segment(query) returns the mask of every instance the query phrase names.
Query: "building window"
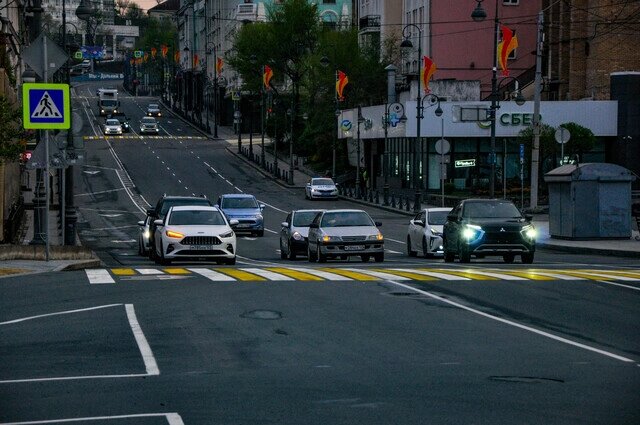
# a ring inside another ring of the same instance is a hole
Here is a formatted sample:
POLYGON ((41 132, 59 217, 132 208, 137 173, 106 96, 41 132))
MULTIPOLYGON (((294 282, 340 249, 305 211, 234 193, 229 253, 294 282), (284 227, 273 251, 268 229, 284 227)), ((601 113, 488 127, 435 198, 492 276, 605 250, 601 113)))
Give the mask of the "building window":
POLYGON ((503 0, 503 5, 510 6, 515 6, 519 5, 519 0, 503 0))
POLYGON ((323 0, 323 4, 334 4, 337 2, 334 0, 323 0))

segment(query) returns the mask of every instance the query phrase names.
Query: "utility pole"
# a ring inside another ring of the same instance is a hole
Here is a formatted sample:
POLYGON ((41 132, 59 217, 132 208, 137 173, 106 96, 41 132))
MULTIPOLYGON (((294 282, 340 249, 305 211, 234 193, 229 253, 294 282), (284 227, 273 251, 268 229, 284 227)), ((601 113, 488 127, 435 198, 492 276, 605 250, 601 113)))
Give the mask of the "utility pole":
POLYGON ((541 96, 542 74, 542 52, 544 39, 543 28, 543 13, 541 10, 538 15, 537 28, 536 67, 534 85, 534 112, 532 121, 534 138, 532 147, 531 164, 530 204, 532 210, 536 209, 538 205, 538 190, 539 166, 540 124, 540 108, 541 96))
MULTIPOLYGON (((45 208, 44 223, 45 229, 44 233, 45 237, 45 260, 49 262, 50 242, 49 221, 50 199, 50 169, 49 146, 49 130, 44 130, 45 156, 45 173, 44 177, 45 193, 45 208)), ((47 37, 43 37, 43 77, 44 83, 48 83, 48 70, 47 37)))

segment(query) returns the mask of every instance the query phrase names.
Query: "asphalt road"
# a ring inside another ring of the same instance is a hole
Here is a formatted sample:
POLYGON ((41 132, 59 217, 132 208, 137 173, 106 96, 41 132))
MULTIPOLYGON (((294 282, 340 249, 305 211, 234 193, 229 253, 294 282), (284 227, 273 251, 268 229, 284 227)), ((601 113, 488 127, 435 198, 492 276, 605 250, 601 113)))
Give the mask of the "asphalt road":
MULTIPOLYGON (((162 138, 87 139, 87 162, 77 169, 76 201, 80 214, 79 231, 82 242, 96 251, 105 263, 104 269, 4 278, 0 281, 0 423, 55 423, 76 418, 78 423, 171 424, 433 424, 456 423, 493 424, 630 424, 640 422, 640 325, 640 268, 629 259, 538 252, 533 267, 484 259, 468 265, 446 265, 439 259, 408 258, 404 253, 408 217, 365 207, 383 226, 387 250, 385 264, 333 261, 321 268, 303 261, 280 261, 277 231, 288 210, 309 207, 355 207, 351 202, 306 202, 302 190, 282 188, 227 151, 227 141, 206 139, 175 116, 161 117, 162 138), (253 192, 266 205, 264 238, 238 238, 239 262, 235 268, 187 262, 164 269, 137 255, 137 222, 161 194, 205 194, 214 201, 221 193, 253 192)), ((75 87, 86 99, 84 135, 97 136, 95 83, 75 87)), ((150 98, 123 98, 123 109, 135 126, 150 98)))

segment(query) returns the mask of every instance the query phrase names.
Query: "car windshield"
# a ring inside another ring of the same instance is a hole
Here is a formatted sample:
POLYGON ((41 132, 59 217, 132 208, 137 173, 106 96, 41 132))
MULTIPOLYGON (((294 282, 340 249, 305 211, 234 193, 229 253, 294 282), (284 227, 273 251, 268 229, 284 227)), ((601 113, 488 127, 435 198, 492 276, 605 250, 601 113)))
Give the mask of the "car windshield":
POLYGON ((170 216, 169 221, 169 225, 225 225, 226 223, 222 215, 219 211, 209 210, 182 210, 178 211, 174 211, 170 216))
POLYGON ((470 202, 465 204, 463 212, 463 218, 522 218, 521 214, 512 202, 470 202))
POLYGON ((117 101, 113 100, 101 100, 101 105, 104 106, 115 106, 117 105, 117 101))
POLYGON ((332 179, 326 178, 319 178, 317 179, 313 179, 312 181, 312 185, 334 185, 334 181, 333 183, 332 179))
POLYGON ((158 105, 156 104, 149 104, 148 107, 148 109, 158 109, 158 105))
POLYGON ((211 203, 207 199, 203 198, 202 199, 180 200, 181 199, 169 200, 165 200, 162 204, 161 209, 159 215, 160 217, 164 217, 168 211, 172 206, 187 205, 207 206, 211 206, 211 203))
POLYGON ((432 211, 428 213, 428 224, 433 225, 443 225, 446 223, 447 219, 448 211, 432 211))
POLYGON ((305 211, 301 212, 295 212, 293 219, 293 226, 300 227, 309 227, 309 226, 313 220, 317 215, 319 211, 305 211))
POLYGON ((106 122, 107 125, 113 125, 117 126, 121 124, 120 123, 117 119, 108 119, 106 122))
POLYGON ((223 198, 221 203, 222 208, 231 209, 254 209, 258 208, 258 205, 256 199, 252 197, 234 197, 230 198, 223 198))
POLYGON ((340 227, 363 226, 374 226, 374 223, 367 213, 363 212, 332 212, 324 214, 320 227, 340 227))
POLYGON ((154 118, 143 118, 142 121, 142 123, 147 124, 155 124, 156 122, 154 118))

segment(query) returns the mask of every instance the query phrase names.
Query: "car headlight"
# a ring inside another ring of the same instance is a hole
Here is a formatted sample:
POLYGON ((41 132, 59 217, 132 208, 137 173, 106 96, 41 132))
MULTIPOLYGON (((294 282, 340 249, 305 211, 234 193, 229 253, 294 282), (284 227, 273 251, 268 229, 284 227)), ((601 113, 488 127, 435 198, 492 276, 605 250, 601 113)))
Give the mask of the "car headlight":
POLYGON ((380 231, 379 233, 373 235, 369 235, 367 238, 367 240, 381 241, 385 239, 384 238, 380 231))
POLYGON ((442 233, 437 231, 432 228, 431 227, 430 231, 432 235, 437 236, 442 236, 442 233))
POLYGON ((157 115, 160 117, 162 116, 162 115, 159 111, 157 115))
POLYGON ((534 241, 537 236, 537 231, 534 227, 533 225, 527 225, 522 228, 520 232, 523 236, 523 237, 534 241))
POLYGON ((304 238, 299 232, 295 231, 292 235, 293 239, 300 241, 304 239, 304 238))
POLYGON ((484 232, 480 226, 470 224, 466 224, 464 228, 463 229, 462 234, 463 238, 469 242, 476 240, 480 238, 484 232))
POLYGON ((319 190, 315 188, 311 188, 312 193, 313 192, 317 192, 319 190))
POLYGON ((262 220, 263 220, 263 215, 261 214, 256 214, 255 217, 255 219, 262 220))
POLYGON ((340 236, 334 236, 324 235, 323 237, 322 235, 321 241, 325 243, 332 242, 340 241, 342 240, 340 236))
POLYGON ((220 238, 229 238, 233 236, 234 234, 234 232, 232 231, 230 231, 219 235, 220 238))
POLYGON ((145 238, 149 238, 150 236, 150 232, 147 230, 146 229, 143 233, 143 237, 145 238))
POLYGON ((169 230, 168 229, 165 233, 167 237, 180 239, 183 238, 184 238, 184 234, 177 232, 169 230))

